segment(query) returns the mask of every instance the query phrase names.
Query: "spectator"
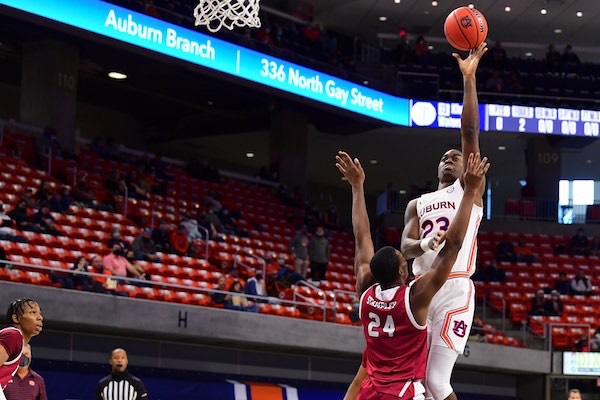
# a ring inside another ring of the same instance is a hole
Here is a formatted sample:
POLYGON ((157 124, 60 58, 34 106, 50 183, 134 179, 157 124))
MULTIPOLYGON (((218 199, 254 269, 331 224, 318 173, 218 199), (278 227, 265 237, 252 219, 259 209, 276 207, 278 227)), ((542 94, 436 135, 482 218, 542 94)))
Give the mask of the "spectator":
POLYGON ((276 260, 280 268, 276 275, 276 280, 280 281, 280 283, 283 283, 283 286, 288 287, 292 285, 298 283, 296 282, 306 279, 302 275, 295 271, 293 267, 288 266, 283 258, 280 257, 276 260))
POLYGON ((102 260, 103 267, 114 275, 120 277, 126 277, 128 272, 133 276, 137 278, 140 274, 127 260, 125 257, 125 251, 123 247, 119 244, 115 244, 112 249, 112 252, 105 256, 102 260))
POLYGON ((30 188, 26 188, 23 193, 22 199, 20 200, 24 200, 29 208, 35 209, 39 209, 39 204, 34 196, 34 191, 30 188))
MULTIPOLYGON (((66 289, 74 289, 75 285, 74 276, 70 273, 63 270, 54 270, 49 272, 49 276, 52 282, 66 289)), ((75 264, 71 269, 74 270, 78 267, 78 264, 87 264, 86 258, 81 256, 76 259, 75 264)))
POLYGON ((594 334, 591 339, 590 346, 590 350, 594 352, 600 352, 600 327, 595 330, 594 334))
POLYGON ((205 195, 204 202, 206 207, 210 212, 211 208, 213 212, 217 213, 221 211, 222 205, 221 201, 222 197, 221 194, 212 189, 208 191, 206 197, 205 195))
POLYGON ((225 230, 217 211, 213 206, 209 206, 208 212, 206 214, 204 219, 208 223, 210 227, 211 237, 215 237, 221 234, 225 233, 225 230))
POLYGON ((94 256, 90 261, 92 268, 92 272, 104 275, 101 277, 96 277, 95 280, 97 280, 108 293, 119 296, 128 296, 127 293, 120 290, 119 284, 117 280, 113 277, 114 275, 111 271, 104 267, 103 259, 98 256, 94 256))
POLYGON ((226 278, 226 287, 230 287, 236 282, 240 283, 240 285, 244 286, 244 282, 242 278, 240 276, 239 269, 236 267, 231 267, 228 274, 226 278))
POLYGON ((539 289, 531 300, 531 310, 530 314, 533 315, 545 315, 546 310, 545 306, 545 302, 544 291, 541 289, 539 289))
POLYGON ((566 273, 564 272, 560 272, 557 281, 555 282, 554 289, 556 291, 560 294, 562 295, 566 295, 570 294, 571 286, 571 282, 567 277, 566 273))
POLYGON ((244 293, 254 296, 262 296, 266 297, 267 293, 266 292, 265 284, 262 272, 257 272, 254 276, 248 279, 246 283, 244 293))
POLYGON ((506 64, 507 56, 505 49, 502 46, 500 41, 496 41, 494 47, 491 48, 489 52, 488 58, 493 66, 499 70, 504 70, 506 64))
POLYGON ((1 200, 0 203, 0 240, 16 241, 18 242, 27 243, 27 239, 25 237, 18 235, 14 227, 15 224, 13 220, 10 216, 10 212, 8 215, 5 211, 5 206, 1 200))
POLYGON ((119 348, 112 351, 110 360, 109 360, 112 370, 111 374, 105 377, 99 381, 96 387, 96 400, 122 400, 137 399, 144 400, 148 399, 147 391, 141 380, 133 375, 127 370, 128 364, 128 359, 126 350, 119 348))
POLYGON ((483 321, 479 315, 475 315, 473 319, 472 325, 472 329, 468 340, 480 342, 485 342, 485 325, 483 321))
POLYGON ((132 248, 134 256, 136 260, 145 260, 158 263, 159 259, 156 253, 157 249, 151 237, 152 232, 152 228, 145 228, 135 239, 132 244, 132 248))
POLYGON ((169 229, 169 224, 164 221, 160 221, 159 226, 152 231, 151 238, 155 245, 157 251, 164 252, 170 252, 171 249, 169 229))
POLYGON ((301 229, 291 241, 288 247, 294 259, 294 268, 296 272, 300 274, 303 278, 307 277, 308 268, 309 264, 308 253, 308 248, 309 240, 306 234, 305 229, 301 229))
POLYGON ((128 275, 133 278, 143 280, 147 279, 147 276, 143 268, 137 261, 138 260, 134 255, 134 251, 132 250, 127 250, 126 253, 125 257, 135 272, 134 274, 130 273, 128 275))
POLYGON ((418 60, 425 57, 429 54, 429 48, 428 44, 423 36, 419 36, 416 40, 414 48, 414 53, 418 60))
POLYGON ((57 228, 55 219, 51 213, 49 204, 45 203, 41 203, 39 211, 32 216, 32 221, 34 230, 40 233, 46 233, 54 235, 59 235, 57 228))
MULTIPOLYGON (((211 297, 212 302, 216 305, 225 306, 231 299, 231 294, 212 292, 211 297)), ((221 275, 218 280, 218 282, 216 290, 223 292, 227 290, 226 281, 226 277, 223 275, 221 275)))
POLYGON ((502 237, 502 240, 497 244, 496 249, 496 258, 497 262, 504 262, 502 261, 511 262, 515 262, 515 257, 514 246, 512 242, 508 238, 508 234, 505 233, 502 237))
POLYGON ((10 264, 6 262, 9 260, 7 258, 6 253, 3 247, 0 247, 0 268, 5 268, 10 264))
POLYGON ((189 240, 192 241, 198 239, 203 239, 204 237, 202 233, 200 231, 198 227, 198 221, 192 218, 185 218, 179 223, 184 226, 187 232, 189 240))
POLYGON ((590 245, 589 250, 589 255, 594 256, 600 256, 600 237, 598 236, 594 236, 590 245))
POLYGON ((171 233, 170 240, 170 244, 172 252, 181 256, 186 256, 190 249, 190 242, 187 231, 184 225, 179 225, 176 230, 171 233))
POLYGON ((119 244, 124 249, 129 249, 129 243, 122 239, 121 234, 120 227, 118 226, 112 226, 110 234, 111 238, 107 241, 107 246, 112 249, 115 244, 119 244))
POLYGON ((577 389, 571 389, 568 394, 568 399, 566 400, 582 400, 581 392, 577 389))
POLYGON ((516 247, 514 247, 514 252, 516 261, 520 262, 524 262, 528 263, 537 262, 537 257, 529 247, 525 244, 521 238, 519 237, 518 242, 516 247))
POLYGON ((7 214, 16 224, 16 227, 21 230, 33 230, 33 225, 30 217, 28 214, 28 210, 27 201, 23 198, 17 203, 16 207, 7 214))
POLYGON ((560 298, 558 291, 554 290, 551 293, 551 299, 546 302, 545 307, 546 308, 545 313, 546 316, 561 316, 563 312, 563 304, 560 298))
POLYGON ((579 269, 577 273, 573 278, 571 282, 571 294, 576 295, 589 295, 593 294, 593 290, 592 285, 589 278, 585 276, 583 269, 579 269))
POLYGON ((232 293, 230 297, 230 301, 225 304, 225 308, 241 311, 258 312, 258 306, 253 302, 248 300, 247 297, 243 296, 243 291, 241 283, 237 281, 230 286, 229 291, 232 293))
POLYGON ((66 213, 69 211, 72 201, 70 194, 70 188, 67 186, 63 186, 58 192, 53 194, 51 198, 50 203, 52 211, 60 213, 66 213))
POLYGON ((587 332, 586 334, 582 334, 579 340, 577 340, 574 344, 574 351, 579 352, 588 352, 589 350, 589 340, 587 332))
POLYGON ((575 235, 571 239, 571 253, 574 255, 585 255, 589 254, 589 242, 587 237, 584 232, 583 228, 578 228, 575 235))
POLYGON ((311 279, 314 281, 318 281, 326 279, 326 274, 331 252, 329 243, 327 239, 324 235, 324 230, 322 226, 318 226, 316 230, 315 235, 310 241, 308 247, 308 253, 311 269, 311 279))
POLYGON ((518 94, 522 92, 523 88, 523 86, 521 80, 521 76, 519 72, 517 71, 512 71, 509 75, 505 83, 505 91, 509 93, 511 93, 518 94))
POLYGON ((51 183, 47 181, 41 181, 40 186, 35 194, 34 198, 35 198, 38 204, 46 204, 50 203, 54 195, 52 190, 51 183))
MULTIPOLYGON (((108 291, 103 287, 102 283, 95 280, 92 276, 81 273, 82 272, 88 272, 89 266, 88 262, 85 257, 81 256, 76 259, 76 260, 72 268, 74 285, 82 290, 94 292, 99 293, 108 293, 108 291)), ((101 259, 98 257, 94 257, 94 259, 99 260, 101 265, 101 259)))
POLYGON ((44 379, 37 373, 30 369, 31 359, 32 361, 31 346, 27 344, 23 346, 23 352, 16 373, 8 383, 4 390, 4 395, 7 400, 48 400, 45 383, 44 379))
POLYGON ((87 181, 87 173, 83 172, 78 178, 78 181, 74 187, 73 194, 74 200, 78 202, 87 207, 93 207, 96 201, 96 197, 92 189, 88 186, 87 181))

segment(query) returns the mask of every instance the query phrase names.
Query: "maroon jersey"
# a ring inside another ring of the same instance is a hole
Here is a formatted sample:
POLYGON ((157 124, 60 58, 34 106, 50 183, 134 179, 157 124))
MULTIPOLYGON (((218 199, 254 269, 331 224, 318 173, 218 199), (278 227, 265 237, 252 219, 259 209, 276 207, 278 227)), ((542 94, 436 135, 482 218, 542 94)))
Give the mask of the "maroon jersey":
POLYGON ((0 346, 4 347, 9 356, 8 360, 4 364, 0 365, 0 389, 4 389, 18 369, 23 349, 23 336, 20 330, 13 327, 8 327, 0 330, 0 346))
POLYGON ((416 322, 410 309, 409 296, 410 290, 409 286, 399 286, 384 290, 378 285, 374 285, 365 291, 361 297, 360 304, 360 317, 363 324, 366 341, 366 348, 363 356, 368 375, 376 391, 396 396, 405 391, 407 381, 421 380, 425 378, 427 355, 427 330, 425 325, 421 326, 416 322))

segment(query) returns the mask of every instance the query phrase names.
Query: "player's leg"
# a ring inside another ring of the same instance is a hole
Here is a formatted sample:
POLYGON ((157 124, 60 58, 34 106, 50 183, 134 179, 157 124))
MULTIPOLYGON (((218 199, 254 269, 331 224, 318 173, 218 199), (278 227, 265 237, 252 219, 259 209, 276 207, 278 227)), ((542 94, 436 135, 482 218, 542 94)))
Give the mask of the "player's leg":
POLYGON ((457 398, 450 383, 451 374, 459 354, 463 352, 468 338, 474 313, 474 286, 471 280, 466 278, 456 278, 448 281, 436 295, 430 307, 430 312, 436 312, 430 327, 432 334, 432 339, 429 351, 427 370, 426 374, 427 378, 426 382, 428 399, 439 400, 453 400, 457 398))

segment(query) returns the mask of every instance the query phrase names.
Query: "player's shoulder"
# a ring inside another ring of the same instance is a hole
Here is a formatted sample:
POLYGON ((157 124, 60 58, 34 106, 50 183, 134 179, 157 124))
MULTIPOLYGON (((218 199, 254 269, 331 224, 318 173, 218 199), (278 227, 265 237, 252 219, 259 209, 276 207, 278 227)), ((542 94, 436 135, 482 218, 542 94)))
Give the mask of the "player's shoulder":
POLYGON ((14 327, 6 327, 2 329, 0 329, 0 336, 5 337, 23 337, 22 332, 18 329, 14 327))
POLYGON ((97 386, 97 388, 103 388, 103 387, 108 385, 108 384, 112 379, 112 375, 109 374, 98 381, 97 386))

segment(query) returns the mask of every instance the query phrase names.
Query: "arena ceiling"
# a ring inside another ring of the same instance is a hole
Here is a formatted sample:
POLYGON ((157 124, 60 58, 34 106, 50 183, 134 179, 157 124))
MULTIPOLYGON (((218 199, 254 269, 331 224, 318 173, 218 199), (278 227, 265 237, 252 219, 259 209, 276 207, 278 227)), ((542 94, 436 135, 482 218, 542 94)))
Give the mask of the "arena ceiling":
POLYGON ((372 39, 376 37, 392 37, 398 34, 400 27, 406 28, 410 36, 424 35, 431 44, 445 47, 443 32, 444 20, 451 10, 471 3, 485 15, 489 25, 489 40, 494 41, 499 40, 509 49, 522 49, 521 54, 531 51, 535 57, 543 57, 549 43, 556 43, 560 51, 569 43, 586 58, 592 57, 600 60, 600 9, 598 0, 471 0, 406 0, 319 0, 315 5, 315 19, 320 23, 354 36, 358 33, 365 39, 372 39), (385 17, 386 21, 381 21, 379 17, 385 17), (543 9, 547 10, 545 14, 541 14, 543 9), (511 8, 508 13, 506 7, 511 8))

